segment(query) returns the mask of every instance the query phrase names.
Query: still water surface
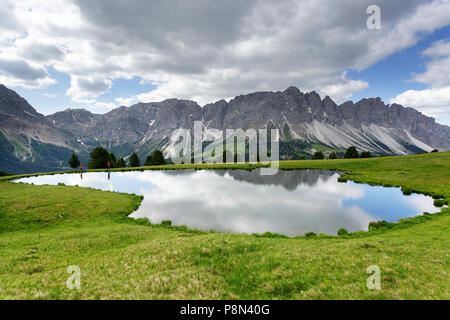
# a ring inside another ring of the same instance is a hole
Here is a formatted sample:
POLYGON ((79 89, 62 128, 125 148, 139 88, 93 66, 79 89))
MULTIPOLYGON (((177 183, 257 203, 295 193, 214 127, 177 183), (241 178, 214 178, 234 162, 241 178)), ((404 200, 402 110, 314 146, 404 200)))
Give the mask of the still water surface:
POLYGON ((425 212, 434 213, 440 210, 433 205, 433 198, 424 195, 414 194, 405 197, 399 188, 388 188, 351 183, 337 183, 339 172, 311 170, 291 171, 279 171, 275 176, 260 176, 258 169, 251 172, 242 170, 196 171, 180 170, 173 171, 113 172, 109 174, 105 172, 77 174, 66 174, 25 178, 15 181, 19 182, 55 185, 61 182, 67 185, 76 185, 105 190, 139 194, 145 196, 142 204, 138 210, 130 215, 135 218, 147 218, 153 223, 159 223, 163 220, 171 220, 174 225, 184 225, 196 229, 240 233, 263 233, 268 231, 292 236, 301 235, 309 231, 328 234, 336 234, 339 228, 344 228, 351 232, 368 229, 368 222, 382 220, 395 222, 402 218, 415 216, 425 212))

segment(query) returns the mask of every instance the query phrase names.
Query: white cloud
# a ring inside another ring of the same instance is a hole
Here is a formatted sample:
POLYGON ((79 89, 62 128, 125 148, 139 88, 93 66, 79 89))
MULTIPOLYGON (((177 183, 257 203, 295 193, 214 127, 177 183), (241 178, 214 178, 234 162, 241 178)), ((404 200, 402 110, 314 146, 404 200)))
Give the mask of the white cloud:
POLYGON ((71 79, 71 86, 66 94, 71 96, 76 101, 80 101, 88 99, 94 99, 108 91, 112 87, 113 83, 110 79, 83 77, 73 76, 71 79))
POLYGON ((341 103, 345 101, 350 99, 353 93, 356 92, 361 91, 369 87, 369 83, 361 80, 355 80, 347 79, 345 72, 342 77, 342 82, 327 86, 323 87, 320 91, 320 94, 332 96, 336 103, 341 103))
POLYGON ((94 109, 101 110, 107 110, 109 111, 115 108, 117 108, 117 105, 113 103, 102 102, 100 101, 96 101, 91 104, 94 109))
POLYGON ((402 93, 391 100, 391 103, 396 103, 416 108, 425 114, 431 116, 444 123, 450 123, 450 40, 437 41, 424 51, 423 54, 432 60, 427 63, 425 72, 414 76, 413 80, 422 83, 429 85, 429 88, 422 90, 409 90, 402 93))
POLYGON ((391 100, 390 102, 412 107, 417 109, 426 115, 434 117, 439 121, 441 119, 450 119, 450 86, 448 87, 436 88, 432 88, 421 90, 409 90, 402 93, 391 100))
POLYGON ((450 86, 450 40, 443 40, 434 43, 427 49, 422 53, 433 60, 427 63, 425 72, 414 77, 415 81, 427 84, 432 86, 436 88, 440 88, 450 86))
POLYGON ((121 97, 115 99, 115 101, 118 105, 123 106, 129 106, 138 102, 140 101, 136 97, 132 96, 134 97, 125 98, 121 97))

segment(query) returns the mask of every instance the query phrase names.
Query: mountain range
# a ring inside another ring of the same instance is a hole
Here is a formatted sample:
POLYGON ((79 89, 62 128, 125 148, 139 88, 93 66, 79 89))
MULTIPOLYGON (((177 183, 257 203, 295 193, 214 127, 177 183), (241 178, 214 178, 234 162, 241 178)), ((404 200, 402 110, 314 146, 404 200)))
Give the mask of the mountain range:
POLYGON ((116 157, 126 157, 135 151, 143 158, 157 148, 164 150, 169 146, 172 132, 179 128, 193 129, 194 121, 202 121, 205 129, 260 129, 265 128, 278 129, 281 137, 280 154, 283 159, 298 159, 303 155, 307 156, 318 150, 335 150, 339 152, 354 144, 359 151, 369 151, 382 155, 398 155, 411 154, 435 149, 450 150, 450 127, 436 123, 434 119, 423 114, 412 108, 406 108, 397 104, 387 105, 379 98, 363 99, 355 103, 350 100, 338 106, 328 95, 322 99, 316 92, 302 93, 297 87, 290 87, 283 91, 271 92, 259 92, 238 96, 228 102, 223 100, 202 107, 192 100, 169 99, 161 102, 138 103, 129 107, 122 106, 105 114, 95 114, 83 109, 69 109, 46 116, 39 113, 24 99, 4 85, 0 85, 0 170, 14 173, 59 170, 67 168, 67 161, 73 151, 86 163, 90 150, 100 145, 115 153, 116 157))

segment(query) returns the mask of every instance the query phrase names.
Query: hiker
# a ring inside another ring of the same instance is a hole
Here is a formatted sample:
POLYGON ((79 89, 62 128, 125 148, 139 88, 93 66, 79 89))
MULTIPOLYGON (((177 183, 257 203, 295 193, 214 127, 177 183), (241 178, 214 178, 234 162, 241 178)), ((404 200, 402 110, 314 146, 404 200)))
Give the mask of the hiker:
POLYGON ((107 165, 108 171, 110 168, 110 160, 109 162, 108 160, 107 165))
POLYGON ((80 170, 82 171, 83 170, 83 166, 81 162, 80 164, 80 170))

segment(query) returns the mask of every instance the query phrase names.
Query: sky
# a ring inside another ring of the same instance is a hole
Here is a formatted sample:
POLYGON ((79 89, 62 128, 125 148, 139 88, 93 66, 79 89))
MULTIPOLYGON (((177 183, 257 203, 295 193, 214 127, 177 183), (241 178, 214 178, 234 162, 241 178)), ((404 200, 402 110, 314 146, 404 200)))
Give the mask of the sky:
POLYGON ((69 108, 84 108, 96 113, 104 113, 122 105, 128 106, 138 102, 161 101, 168 98, 191 99, 202 105, 222 99, 228 100, 238 95, 259 91, 278 91, 294 85, 304 92, 314 90, 323 96, 328 95, 338 103, 370 97, 381 97, 385 103, 397 103, 414 108, 444 124, 450 125, 450 0, 278 0, 226 0, 130 0, 126 1, 60 0, 39 1, 31 0, 3 0, 0 9, 0 82, 23 96, 41 113, 49 114, 69 108), (380 28, 369 28, 374 22, 379 16, 380 28), (380 14, 367 8, 372 5, 378 6, 380 14))

